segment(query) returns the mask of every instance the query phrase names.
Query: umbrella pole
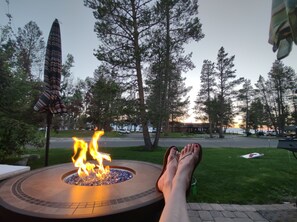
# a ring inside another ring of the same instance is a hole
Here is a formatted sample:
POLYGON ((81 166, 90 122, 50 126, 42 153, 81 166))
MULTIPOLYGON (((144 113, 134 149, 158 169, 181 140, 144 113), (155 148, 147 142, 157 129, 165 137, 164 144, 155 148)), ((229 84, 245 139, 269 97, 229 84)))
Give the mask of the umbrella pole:
POLYGON ((52 118, 53 114, 49 111, 48 110, 47 117, 47 122, 46 135, 46 139, 45 154, 45 166, 48 166, 48 157, 49 151, 50 135, 50 127, 52 120, 52 118))

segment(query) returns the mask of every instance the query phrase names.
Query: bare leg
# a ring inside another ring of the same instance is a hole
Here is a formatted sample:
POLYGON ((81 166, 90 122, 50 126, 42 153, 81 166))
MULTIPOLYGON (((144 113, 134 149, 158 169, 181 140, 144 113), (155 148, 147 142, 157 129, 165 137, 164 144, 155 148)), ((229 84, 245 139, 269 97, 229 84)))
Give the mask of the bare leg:
MULTIPOLYGON (((200 146, 196 144, 189 144, 181 151, 178 164, 177 169, 173 178, 171 187, 170 192, 163 192, 165 201, 165 205, 163 211, 161 215, 160 222, 188 222, 189 220, 187 209, 186 198, 186 193, 189 186, 191 182, 191 176, 199 158, 199 154, 200 146)), ((169 165, 168 168, 172 168, 169 165)))

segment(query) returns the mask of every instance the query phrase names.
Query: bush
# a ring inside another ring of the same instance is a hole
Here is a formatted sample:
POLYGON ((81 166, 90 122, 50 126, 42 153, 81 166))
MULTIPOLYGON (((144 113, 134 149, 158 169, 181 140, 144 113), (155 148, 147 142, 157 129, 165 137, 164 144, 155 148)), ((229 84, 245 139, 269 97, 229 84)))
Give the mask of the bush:
POLYGON ((30 125, 18 120, 9 118, 0 118, 0 162, 7 158, 14 155, 18 155, 23 153, 26 145, 32 145, 36 147, 41 147, 44 143, 43 139, 34 126, 30 125))

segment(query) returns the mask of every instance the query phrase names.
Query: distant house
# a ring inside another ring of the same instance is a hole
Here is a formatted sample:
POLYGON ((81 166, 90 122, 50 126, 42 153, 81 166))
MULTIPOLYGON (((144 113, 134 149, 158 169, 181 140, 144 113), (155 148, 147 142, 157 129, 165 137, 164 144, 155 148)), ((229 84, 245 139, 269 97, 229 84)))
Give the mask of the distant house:
POLYGON ((209 124, 207 123, 186 123, 170 122, 170 127, 172 132, 189 133, 193 133, 197 134, 204 133, 208 133, 209 131, 209 124))

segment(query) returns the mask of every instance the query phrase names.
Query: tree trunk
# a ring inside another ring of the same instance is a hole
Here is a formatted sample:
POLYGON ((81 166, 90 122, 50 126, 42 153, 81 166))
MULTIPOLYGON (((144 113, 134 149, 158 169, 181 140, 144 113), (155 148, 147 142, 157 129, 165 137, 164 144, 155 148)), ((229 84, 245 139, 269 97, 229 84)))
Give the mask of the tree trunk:
POLYGON ((145 147, 146 150, 151 150, 152 148, 152 144, 149 133, 148 129, 148 125, 147 114, 145 108, 144 94, 143 83, 141 68, 141 54, 139 46, 139 37, 137 21, 136 8, 135 4, 132 4, 133 11, 134 35, 134 53, 136 65, 136 70, 138 89, 140 103, 139 105, 141 122, 143 129, 143 135, 145 147))
POLYGON ((247 137, 250 135, 249 131, 250 133, 249 124, 249 106, 248 95, 246 95, 246 110, 247 108, 246 113, 246 135, 247 137))
POLYGON ((156 132, 153 145, 153 149, 156 149, 158 146, 158 144, 160 136, 161 131, 162 123, 163 122, 159 121, 156 132))
POLYGON ((223 114, 225 109, 224 108, 224 102, 223 95, 224 95, 221 89, 220 107, 220 109, 222 113, 221 114, 219 120, 219 138, 224 138, 223 129, 223 120, 224 114, 223 114))
POLYGON ((219 127, 219 138, 224 138, 223 129, 223 123, 221 120, 219 127))
MULTIPOLYGON (((149 133, 148 128, 148 123, 146 111, 145 109, 144 94, 143 84, 141 70, 140 60, 139 59, 136 63, 136 67, 137 79, 139 96, 140 104, 140 112, 141 122, 143 129, 143 136, 146 150, 151 150, 152 148, 152 144, 149 133)), ((137 46, 139 45, 137 44, 136 44, 137 46)))
POLYGON ((212 121, 210 115, 209 117, 209 132, 210 138, 213 138, 213 133, 212 130, 213 132, 212 125, 212 121))
POLYGON ((165 74, 164 83, 164 90, 163 104, 164 106, 162 110, 164 111, 162 111, 165 115, 164 114, 162 118, 165 118, 164 131, 166 133, 170 132, 169 127, 169 112, 170 114, 169 105, 169 94, 168 92, 170 88, 169 84, 170 80, 170 41, 170 15, 168 1, 166 4, 166 29, 166 42, 165 61, 165 65, 164 76, 165 74))

